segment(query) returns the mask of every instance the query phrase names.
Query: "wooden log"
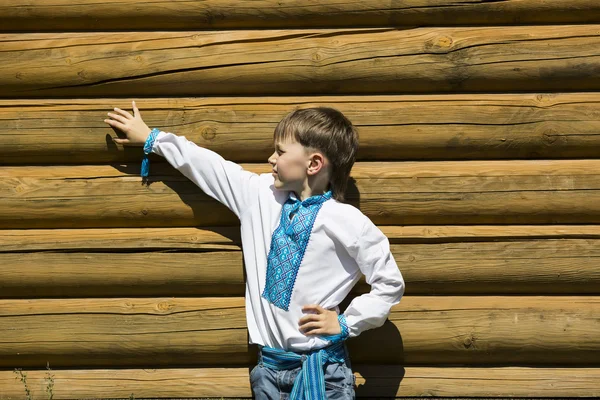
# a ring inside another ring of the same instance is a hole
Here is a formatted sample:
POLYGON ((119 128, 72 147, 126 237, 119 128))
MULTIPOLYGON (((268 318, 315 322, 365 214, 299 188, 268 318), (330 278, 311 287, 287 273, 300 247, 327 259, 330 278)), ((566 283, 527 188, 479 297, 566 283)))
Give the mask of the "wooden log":
POLYGON ((595 79, 600 67, 600 46, 599 25, 585 25, 437 28, 422 27, 402 30, 390 28, 368 29, 327 29, 222 31, 62 33, 0 34, 4 46, 0 56, 0 98, 15 98, 131 96, 270 95, 418 93, 560 91, 592 91, 600 89, 600 81, 595 79))
MULTIPOLYGON (((241 242, 239 226, 236 227, 174 228, 126 228, 104 229, 62 229, 0 230, 0 253, 13 252, 57 251, 70 252, 86 252, 125 251, 129 252, 138 251, 163 251, 167 250, 210 251, 241 250, 241 242)), ((575 227, 582 229, 587 233, 595 231, 593 226, 575 227)))
POLYGON ((264 0, 246 7, 243 2, 231 0, 211 0, 199 2, 177 2, 175 6, 168 1, 145 2, 137 0, 74 3, 67 0, 56 0, 51 3, 43 0, 31 0, 24 4, 15 5, 9 0, 0 0, 0 26, 2 31, 12 31, 117 30, 259 28, 284 28, 314 26, 356 27, 361 26, 387 26, 470 25, 562 23, 600 23, 600 6, 593 0, 544 1, 540 0, 508 1, 497 2, 463 1, 459 3, 448 0, 413 0, 401 3, 379 0, 371 0, 359 2, 325 0, 310 4, 300 1, 286 1, 285 6, 273 0, 264 0))
MULTIPOLYGON (((213 227, 202 228, 128 228, 102 229, 42 229, 14 230, 8 229, 0 230, 0 253, 47 251, 79 252, 128 251, 154 250, 205 251, 240 250, 241 246, 239 227, 213 227)), ((391 244, 408 244, 472 242, 483 242, 546 239, 590 239, 595 240, 600 238, 600 226, 596 225, 487 225, 465 226, 458 225, 442 226, 378 226, 388 238, 391 244)))
POLYGON ((68 299, 0 300, 0 367, 14 368, 36 366, 45 367, 47 362, 56 367, 65 366, 107 366, 128 365, 132 366, 171 365, 238 365, 247 364, 256 360, 255 349, 249 350, 243 298, 125 298, 91 299, 68 299))
MULTIPOLYGON (((48 362, 55 367, 122 366, 219 366, 246 365, 256 361, 256 347, 248 345, 243 298, 111 298, 107 299, 66 299, 0 300, 0 367, 10 369, 24 367, 44 368, 48 362)), ((380 328, 366 332, 348 342, 353 361, 359 364, 393 364, 430 366, 455 365, 495 365, 598 366, 600 358, 600 320, 596 317, 600 311, 600 298, 592 296, 572 296, 530 297, 498 296, 407 297, 393 308, 388 321, 380 328)))
MULTIPOLYGON (((130 241, 125 240, 127 228, 119 231, 104 229, 105 236, 95 234, 86 240, 86 230, 68 230, 55 234, 53 250, 27 252, 25 244, 15 252, 4 252, 0 246, 0 298, 159 296, 244 296, 245 286, 241 248, 237 245, 230 245, 231 249, 223 250, 225 240, 212 244, 209 239, 218 235, 210 231, 198 231, 187 236, 166 230, 158 231, 157 235, 165 234, 167 239, 157 237, 148 241, 132 235, 130 241), (165 249, 174 237, 181 237, 183 244, 177 248, 165 249), (80 241, 82 246, 75 246, 71 243, 76 236, 80 241), (134 243, 144 243, 143 247, 133 248, 134 243), (103 243, 111 242, 112 237, 116 238, 110 247, 103 243), (189 236, 197 238, 195 247, 189 236)), ((559 238, 558 234, 554 239, 533 237, 528 239, 509 237, 487 241, 472 240, 463 242, 419 243, 396 243, 398 236, 389 236, 392 252, 407 284, 406 295, 513 294, 600 294, 600 238, 571 239, 559 238)), ((42 234, 36 235, 29 232, 27 239, 34 243, 48 243, 42 234)), ((367 292, 371 289, 362 279, 353 290, 355 294, 367 292)), ((12 230, 4 233, 0 230, 0 243, 13 234, 12 230)), ((596 234, 600 234, 600 227, 596 226, 596 234)))
POLYGON ((404 303, 393 308, 388 321, 378 330, 366 331, 356 339, 348 342, 350 352, 359 363, 370 363, 418 365, 480 365, 484 364, 507 365, 590 365, 598 366, 600 359, 600 338, 597 334, 600 328, 600 320, 596 317, 600 306, 600 300, 595 297, 566 297, 460 296, 424 297, 404 297, 404 303))
MULTIPOLYGON (((353 169, 347 200, 379 225, 514 224, 577 223, 593 224, 600 222, 600 201, 595 201, 600 195, 600 160, 582 160, 466 161, 357 163, 353 169)), ((0 228, 59 228, 201 226, 235 226, 240 222, 225 206, 206 195, 194 184, 170 166, 162 164, 154 166, 149 185, 140 185, 139 165, 121 166, 104 166, 0 167, 0 228)), ((244 168, 259 173, 269 172, 272 168, 266 164, 241 164, 244 168)))
MULTIPOLYGON (((600 144, 600 95, 596 93, 566 93, 562 94, 470 94, 379 96, 316 96, 309 99, 298 97, 141 99, 136 102, 147 125, 183 136, 203 147, 216 151, 227 159, 238 162, 265 162, 273 151, 273 132, 278 122, 293 109, 327 105, 339 109, 352 121, 359 131, 360 147, 357 157, 358 161, 471 159, 596 158, 600 144)), ((102 120, 116 107, 131 111, 131 100, 112 99, 42 100, 0 100, 0 120, 4 126, 0 133, 0 162, 5 165, 44 164, 99 164, 113 162, 140 162, 143 156, 142 147, 118 146, 110 139, 118 135, 102 120)), ((151 155, 152 164, 163 161, 163 157, 151 155)))
MULTIPOLYGON (((597 383, 600 379, 600 368, 538 368, 516 367, 464 368, 409 367, 353 364, 353 368, 356 378, 356 393, 359 398, 399 396, 470 398, 477 396, 486 397, 563 398, 596 397, 600 396, 597 383)), ((137 398, 206 398, 251 397, 249 368, 175 368, 56 370, 24 370, 33 398, 45 398, 46 378, 51 374, 55 383, 53 392, 55 400, 66 400, 102 398, 127 398, 132 394, 137 398)), ((22 398, 25 389, 14 371, 0 371, 0 400, 22 398)))
POLYGON ((161 253, 152 252, 136 253, 38 253, 24 254, 20 253, 0 254, 0 297, 21 298, 60 297, 155 296, 244 296, 245 286, 241 251, 221 252, 217 251, 205 252, 173 253, 169 252, 161 253))

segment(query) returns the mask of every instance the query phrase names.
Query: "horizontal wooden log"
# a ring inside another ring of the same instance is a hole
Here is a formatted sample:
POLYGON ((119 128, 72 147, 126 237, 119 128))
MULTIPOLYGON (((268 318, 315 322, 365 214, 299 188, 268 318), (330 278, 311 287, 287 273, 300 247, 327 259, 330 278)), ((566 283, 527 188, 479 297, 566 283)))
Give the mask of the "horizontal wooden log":
MULTIPOLYGON (((243 298, 112 298, 108 299, 66 299, 0 300, 0 368, 45 367, 47 362, 55 367, 88 366, 201 366, 247 365, 256 361, 256 347, 248 345, 243 298)), ((359 364, 446 365, 495 365, 600 366, 600 320, 596 317, 600 311, 600 297, 545 297, 486 296, 480 297, 435 297, 407 297, 393 308, 388 321, 380 328, 366 332, 348 342, 353 361, 359 364)))
POLYGON ((0 298, 79 297, 140 296, 244 296, 245 286, 243 270, 242 254, 240 250, 228 252, 217 251, 176 253, 169 252, 119 253, 36 253, 25 254, 19 253, 0 254, 0 298))
MULTIPOLYGON (((357 207, 375 223, 381 225, 511 224, 562 224, 577 223, 592 224, 600 222, 600 182, 600 160, 582 160, 466 161, 357 163, 353 169, 350 185, 346 196, 349 203, 357 207)), ((240 221, 225 206, 205 194, 194 184, 169 165, 154 165, 150 185, 142 185, 138 165, 105 166, 0 167, 0 228, 56 228, 202 226, 236 226, 240 221)), ((259 173, 270 172, 271 167, 266 164, 241 164, 244 168, 259 173)))
MULTIPOLYGON (((543 368, 509 367, 473 368, 450 367, 446 368, 367 365, 353 365, 357 385, 356 392, 358 398, 372 398, 376 396, 408 397, 406 396, 468 398, 476 396, 486 397, 547 398, 553 397, 572 398, 600 396, 600 390, 597 383, 600 379, 600 368, 543 368)), ((131 393, 136 398, 205 398, 252 397, 249 380, 249 368, 194 368, 124 369, 54 370, 25 370, 26 380, 34 398, 44 398, 48 376, 52 374, 54 382, 54 400, 66 400, 104 398, 130 398, 131 393)), ((0 400, 23 398, 24 384, 14 377, 21 377, 13 371, 0 371, 0 400)))
POLYGON ((284 5, 273 0, 264 0, 245 7, 241 1, 227 0, 212 0, 199 2, 167 1, 143 2, 139 0, 109 1, 98 3, 74 3, 67 0, 56 0, 50 3, 43 0, 31 0, 24 4, 16 5, 9 0, 1 0, 0 5, 0 31, 14 31, 113 30, 259 28, 318 26, 354 27, 359 26, 402 26, 502 24, 573 23, 600 23, 600 6, 593 0, 544 1, 540 0, 485 2, 474 0, 457 2, 448 0, 413 0, 402 3, 379 0, 370 0, 359 2, 327 0, 309 4, 301 1, 286 1, 284 5))
MULTIPOLYGON (((0 253, 48 251, 73 252, 89 252, 124 251, 128 252, 172 250, 185 251, 204 251, 239 250, 241 246, 239 227, 173 228, 55 229, 36 229, 20 230, 4 229, 0 231, 0 253)), ((515 240, 530 241, 536 239, 600 239, 600 226, 596 225, 478 225, 470 226, 462 225, 432 226, 378 226, 388 238, 391 244, 478 242, 506 241, 515 240)))
POLYGON ((0 367, 14 368, 36 366, 45 367, 47 362, 56 367, 73 365, 77 366, 158 365, 236 365, 247 364, 256 358, 255 351, 251 351, 248 341, 243 298, 133 298, 115 299, 80 299, 4 300, 0 301, 0 367))
MULTIPOLYGON (((357 156, 358 161, 406 160, 568 158, 596 158, 600 144, 600 93, 587 93, 541 94, 470 94, 379 96, 316 96, 309 99, 298 97, 139 99, 136 103, 147 125, 183 136, 203 147, 216 151, 227 159, 238 162, 265 162, 273 151, 273 133, 278 122, 293 109, 317 106, 329 106, 341 110, 359 130, 360 147, 357 156)), ((43 100, 0 100, 0 118, 3 128, 0 132, 0 163, 7 165, 43 164, 99 164, 113 162, 140 162, 143 156, 142 147, 118 146, 110 139, 118 135, 103 121, 115 107, 131 111, 131 100, 112 99, 43 100)), ((151 155, 152 163, 164 161, 160 156, 151 155)))
MULTIPOLYGON (((231 227, 181 228, 156 228, 74 229, 60 229, 0 230, 0 253, 17 252, 56 251, 71 252, 126 252, 178 250, 183 251, 208 251, 241 250, 241 241, 239 227, 231 227)), ((587 226, 587 230, 583 227, 572 227, 584 229, 586 233, 596 232, 595 226, 587 226)), ((393 227, 384 227, 388 229, 393 227)))
POLYGON ((0 98, 16 98, 130 96, 267 95, 423 93, 537 91, 592 91, 600 89, 600 81, 596 78, 600 69, 600 25, 584 25, 436 28, 422 27, 402 30, 391 28, 365 29, 331 29, 220 31, 61 33, 1 34, 3 50, 0 54, 0 98))
MULTIPOLYGON (((44 231, 31 232, 19 242, 7 243, 16 231, 0 231, 0 253, 0 298, 146 296, 244 296, 245 286, 241 248, 238 244, 209 230, 196 230, 186 228, 158 230, 147 228, 153 231, 136 235, 127 230, 101 229, 91 233, 81 230, 50 230, 53 242, 49 243, 44 231), (34 251, 25 241, 39 245, 34 251), (181 243, 172 247, 175 238, 181 238, 181 243), (3 252, 11 246, 14 252, 3 252)), ((566 238, 557 232, 552 238, 517 238, 509 236, 501 239, 470 238, 461 243, 450 240, 437 243, 398 243, 402 238, 395 227, 383 228, 391 243, 391 250, 407 284, 406 295, 453 294, 600 294, 600 226, 595 226, 595 238, 566 238)), ((361 279, 353 293, 369 292, 369 286, 361 279)), ((577 225, 571 231, 577 232, 577 225)))

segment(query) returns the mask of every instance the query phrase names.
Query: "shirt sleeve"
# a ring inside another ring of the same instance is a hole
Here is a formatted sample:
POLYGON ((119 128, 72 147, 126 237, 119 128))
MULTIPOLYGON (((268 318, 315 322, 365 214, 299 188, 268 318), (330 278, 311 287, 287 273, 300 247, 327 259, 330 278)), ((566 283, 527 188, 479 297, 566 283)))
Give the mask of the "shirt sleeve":
POLYGON ((368 217, 360 234, 348 250, 355 259, 361 271, 366 276, 366 281, 371 287, 370 292, 361 295, 353 299, 343 314, 348 330, 348 337, 354 337, 366 330, 382 326, 389 315, 391 308, 400 302, 405 290, 405 283, 403 277, 391 252, 388 238, 382 232, 368 217))
POLYGON ((187 140, 185 136, 179 136, 169 132, 160 131, 151 145, 152 152, 164 157, 169 163, 198 186, 205 193, 228 207, 239 219, 243 211, 249 208, 258 197, 259 175, 243 169, 240 165, 225 159, 214 151, 198 146, 194 142, 187 140))

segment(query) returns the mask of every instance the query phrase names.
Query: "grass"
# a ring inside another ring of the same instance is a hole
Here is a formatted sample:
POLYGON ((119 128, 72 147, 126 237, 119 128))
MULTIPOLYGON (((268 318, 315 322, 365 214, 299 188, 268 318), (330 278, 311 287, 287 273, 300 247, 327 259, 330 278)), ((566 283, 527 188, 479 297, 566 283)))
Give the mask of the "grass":
MULTIPOLYGON (((46 383, 45 392, 48 398, 48 400, 52 400, 54 395, 53 391, 54 387, 54 376, 51 372, 48 362, 47 367, 48 371, 44 379, 46 383)), ((14 373, 15 372, 18 376, 14 379, 20 379, 24 386, 25 393, 26 397, 26 400, 33 400, 30 390, 27 383, 27 373, 22 371, 22 369, 15 369, 14 373)))
MULTIPOLYGON (((53 400, 54 392, 54 376, 47 362, 47 370, 44 380, 46 384, 45 388, 45 392, 48 400, 53 400)), ((27 373, 22 371, 23 370, 19 368, 14 369, 14 373, 18 375, 15 379, 19 379, 23 383, 25 392, 25 400, 33 400, 27 381, 27 373)), ((196 400, 219 400, 218 398, 199 398, 196 400)), ((129 397, 129 400, 135 400, 134 394, 132 392, 129 397)), ((228 398, 226 399, 233 400, 246 400, 246 398, 234 399, 228 398)), ((221 396, 220 400, 226 400, 221 396)), ((188 400, 194 400, 192 399, 185 399, 188 400)))

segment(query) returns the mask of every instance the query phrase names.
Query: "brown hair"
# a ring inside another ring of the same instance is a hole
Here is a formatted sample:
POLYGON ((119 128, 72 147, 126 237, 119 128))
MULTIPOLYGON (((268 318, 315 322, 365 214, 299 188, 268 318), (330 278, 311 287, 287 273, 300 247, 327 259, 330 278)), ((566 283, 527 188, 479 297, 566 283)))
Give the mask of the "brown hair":
POLYGON ((329 181, 333 196, 337 200, 343 203, 351 170, 355 161, 358 148, 358 132, 351 122, 338 110, 328 107, 312 107, 314 108, 296 109, 285 116, 277 125, 274 132, 274 141, 284 141, 291 138, 305 147, 315 149, 322 152, 328 159, 332 168, 329 181))

